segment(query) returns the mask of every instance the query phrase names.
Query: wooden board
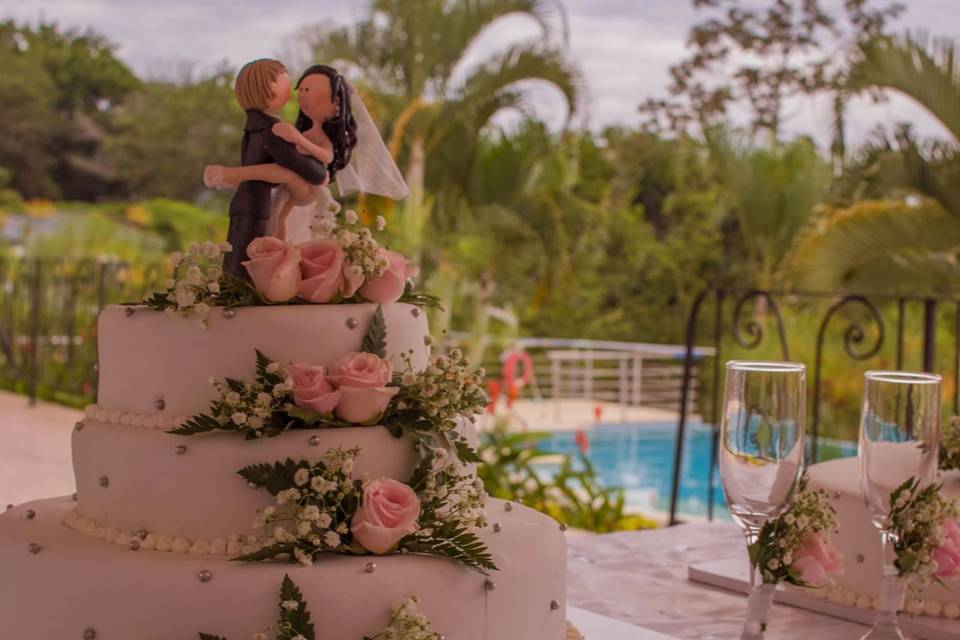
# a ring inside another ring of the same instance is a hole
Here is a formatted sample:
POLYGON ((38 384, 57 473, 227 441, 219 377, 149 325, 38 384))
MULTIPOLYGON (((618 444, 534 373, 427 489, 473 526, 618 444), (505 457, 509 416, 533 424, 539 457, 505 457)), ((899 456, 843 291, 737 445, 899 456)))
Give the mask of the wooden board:
MULTIPOLYGON (((869 626, 874 622, 877 612, 871 609, 861 609, 857 607, 840 604, 816 597, 802 590, 778 588, 775 594, 775 602, 809 610, 869 626)), ((711 561, 692 565, 688 568, 688 580, 746 594, 748 588, 745 568, 742 559, 731 559, 711 561)), ((952 620, 922 616, 914 617, 902 614, 901 623, 903 631, 918 640, 957 640, 960 636, 960 620, 952 620)))

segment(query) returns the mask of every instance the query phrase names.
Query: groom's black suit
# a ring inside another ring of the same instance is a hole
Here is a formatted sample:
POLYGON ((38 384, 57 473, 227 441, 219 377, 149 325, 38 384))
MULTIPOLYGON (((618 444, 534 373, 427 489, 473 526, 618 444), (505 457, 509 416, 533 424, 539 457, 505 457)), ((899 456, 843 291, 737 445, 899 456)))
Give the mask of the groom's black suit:
MULTIPOLYGON (((298 152, 293 144, 287 142, 274 134, 271 128, 280 120, 259 110, 248 110, 241 146, 241 164, 245 166, 270 163, 275 163, 292 171, 311 184, 317 185, 322 184, 326 176, 326 170, 323 164, 314 158, 298 152)), ((264 181, 243 181, 238 187, 230 203, 229 211, 230 219, 227 239, 233 250, 225 256, 225 269, 234 275, 249 280, 249 276, 241 263, 247 259, 247 247, 252 240, 266 234, 266 223, 270 213, 272 184, 264 181)))

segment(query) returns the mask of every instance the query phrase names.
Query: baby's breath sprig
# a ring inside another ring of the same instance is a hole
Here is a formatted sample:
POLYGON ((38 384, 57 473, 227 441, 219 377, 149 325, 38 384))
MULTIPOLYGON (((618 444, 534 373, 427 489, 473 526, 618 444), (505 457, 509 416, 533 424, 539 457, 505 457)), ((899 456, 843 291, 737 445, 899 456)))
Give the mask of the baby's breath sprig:
MULTIPOLYGON (((823 586, 810 583, 803 556, 810 555, 808 547, 815 547, 831 560, 830 564, 839 564, 839 556, 828 543, 829 534, 836 529, 835 517, 836 512, 824 490, 807 490, 807 478, 804 477, 792 504, 786 512, 779 517, 768 521, 762 527, 757 540, 748 547, 751 563, 760 573, 764 583, 773 584, 784 581, 797 586, 806 587, 823 586)), ((832 567, 823 567, 823 560, 816 563, 816 573, 830 574, 832 567)))
POLYGON ((893 534, 895 559, 894 564, 901 579, 907 581, 912 590, 920 592, 934 582, 941 582, 937 576, 938 566, 933 553, 941 543, 941 529, 948 520, 957 520, 960 515, 956 501, 944 497, 940 492, 941 484, 922 485, 918 479, 911 477, 890 494, 890 509, 883 526, 893 534))
POLYGON ((239 475, 255 486, 265 489, 275 497, 278 506, 269 506, 259 512, 253 523, 255 530, 261 533, 257 550, 240 556, 235 559, 250 561, 262 560, 285 554, 304 565, 311 565, 317 556, 324 553, 364 553, 353 544, 349 521, 362 504, 363 482, 351 478, 355 460, 360 452, 359 448, 348 449, 334 448, 326 452, 321 460, 317 462, 287 460, 270 464, 251 465, 238 471, 239 475))
MULTIPOLYGON (((285 575, 281 586, 279 607, 280 611, 280 616, 275 626, 277 633, 276 640, 316 640, 316 633, 305 601, 299 588, 288 575, 285 575)), ((200 640, 226 640, 224 637, 200 633, 200 640)), ((264 631, 253 635, 253 640, 268 640, 268 633, 264 631)))
MULTIPOLYGON (((369 280, 381 277, 390 266, 389 261, 382 255, 381 246, 374 237, 370 228, 363 224, 357 212, 353 210, 344 211, 338 206, 318 212, 311 228, 316 238, 334 238, 344 250, 349 267, 356 277, 362 277, 369 280)), ((386 222, 382 216, 378 216, 376 225, 378 230, 385 228, 386 222)))
POLYGON ((430 630, 430 622, 419 609, 419 599, 415 596, 411 596, 398 607, 394 611, 390 622, 384 631, 374 636, 364 636, 363 640, 440 640, 441 636, 430 630))
POLYGON ((193 317, 199 319, 202 325, 206 326, 211 308, 216 305, 221 293, 221 281, 223 277, 223 255, 231 249, 229 242, 190 243, 187 253, 176 252, 171 255, 173 277, 167 281, 165 291, 156 293, 143 303, 152 308, 173 314, 178 312, 185 317, 193 317))

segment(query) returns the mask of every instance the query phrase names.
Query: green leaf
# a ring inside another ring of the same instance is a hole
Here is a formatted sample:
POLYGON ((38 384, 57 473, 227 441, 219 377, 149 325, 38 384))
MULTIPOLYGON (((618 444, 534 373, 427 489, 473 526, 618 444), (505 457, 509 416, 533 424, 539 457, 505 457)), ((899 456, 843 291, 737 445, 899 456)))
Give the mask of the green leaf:
POLYGON ((361 351, 374 354, 381 358, 386 358, 386 328, 385 321, 381 305, 378 305, 361 345, 361 351))
POLYGON ((272 463, 264 463, 252 465, 240 469, 237 473, 249 482, 268 491, 273 495, 277 495, 281 491, 295 487, 294 476, 300 468, 310 469, 310 463, 306 461, 295 461, 288 457, 285 461, 272 463))
POLYGON ((408 536, 399 546, 411 552, 443 556, 459 562, 468 567, 484 573, 488 570, 498 570, 484 542, 480 540, 474 532, 454 521, 440 524, 433 528, 433 534, 428 538, 419 538, 415 536, 408 536))
POLYGON ((477 450, 470 445, 465 439, 459 439, 454 441, 457 455, 460 461, 466 463, 473 463, 478 464, 482 462, 482 459, 477 450))
POLYGON ((264 547, 256 551, 231 558, 231 560, 241 562, 253 562, 267 560, 274 558, 280 555, 289 555, 293 553, 294 545, 286 543, 280 543, 270 546, 264 547))
POLYGON ((444 311, 439 297, 427 293, 414 291, 408 285, 398 302, 414 305, 423 308, 430 308, 444 311))
POLYGON ((184 422, 181 426, 166 432, 175 435, 190 436, 222 429, 223 427, 216 419, 211 416, 204 414, 199 414, 184 422))
POLYGON ((315 629, 310 620, 310 615, 300 590, 288 575, 285 574, 281 589, 280 600, 281 621, 290 624, 289 632, 291 636, 298 634, 303 636, 309 640, 315 640, 315 629), (291 611, 282 607, 283 601, 296 601, 298 605, 297 609, 291 611))

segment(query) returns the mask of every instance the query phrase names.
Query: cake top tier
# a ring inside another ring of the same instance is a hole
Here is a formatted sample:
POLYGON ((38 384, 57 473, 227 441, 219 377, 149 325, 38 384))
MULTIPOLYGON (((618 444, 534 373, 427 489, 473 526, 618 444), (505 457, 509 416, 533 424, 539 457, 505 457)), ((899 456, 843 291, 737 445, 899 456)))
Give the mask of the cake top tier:
MULTIPOLYGON (((331 367, 347 353, 358 351, 377 308, 376 304, 252 306, 226 310, 213 308, 206 326, 142 306, 107 306, 99 317, 99 374, 98 403, 103 409, 144 414, 160 412, 170 417, 187 416, 206 411, 217 394, 209 379, 250 379, 254 374, 255 354, 258 349, 271 359, 283 363, 305 363, 331 367)), ((424 370, 430 357, 427 315, 418 307, 402 303, 382 304, 386 333, 386 355, 396 371, 403 371, 409 361, 415 371, 424 370)))

